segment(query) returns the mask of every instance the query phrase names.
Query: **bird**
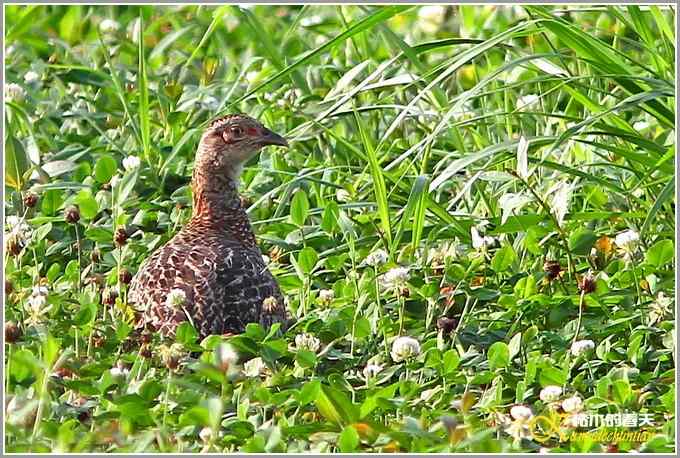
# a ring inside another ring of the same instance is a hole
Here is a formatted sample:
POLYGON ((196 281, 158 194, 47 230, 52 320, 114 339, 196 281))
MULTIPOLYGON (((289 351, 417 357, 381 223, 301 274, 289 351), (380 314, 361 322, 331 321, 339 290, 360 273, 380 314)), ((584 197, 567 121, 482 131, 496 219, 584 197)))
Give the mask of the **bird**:
POLYGON ((131 281, 128 293, 128 302, 137 313, 137 328, 150 329, 172 338, 181 323, 188 321, 203 338, 209 335, 230 335, 242 333, 248 323, 258 323, 266 329, 279 322, 284 329, 289 318, 278 283, 268 269, 258 245, 238 189, 243 164, 265 147, 272 145, 288 148, 288 142, 284 137, 271 131, 255 119, 243 114, 230 114, 211 121, 203 132, 196 152, 191 183, 193 205, 191 218, 178 233, 143 262, 131 281))

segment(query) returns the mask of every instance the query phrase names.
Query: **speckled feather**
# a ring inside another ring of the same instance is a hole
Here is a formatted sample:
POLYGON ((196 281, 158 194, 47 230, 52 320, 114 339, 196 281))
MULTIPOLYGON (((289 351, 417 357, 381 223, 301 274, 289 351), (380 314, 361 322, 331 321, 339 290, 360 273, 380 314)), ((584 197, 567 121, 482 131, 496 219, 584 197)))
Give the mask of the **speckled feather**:
MULTIPOLYGON (((283 298, 276 281, 266 267, 238 192, 235 174, 244 158, 244 151, 233 151, 233 145, 221 145, 213 138, 234 125, 256 125, 265 130, 258 122, 241 115, 232 115, 212 122, 203 137, 197 155, 192 184, 194 207, 192 217, 186 226, 165 245, 155 252, 144 262, 131 282, 127 300, 142 313, 138 327, 149 326, 165 335, 174 335, 177 326, 184 321, 190 321, 202 336, 218 334, 243 332, 247 324, 253 322, 267 327, 276 322, 284 323, 287 317, 283 298), (187 297, 184 305, 176 308, 166 305, 167 294, 174 289, 181 289, 187 297), (270 296, 275 299, 275 306, 262 305, 270 296)), ((241 149, 254 148, 256 152, 260 147, 244 144, 241 149)))

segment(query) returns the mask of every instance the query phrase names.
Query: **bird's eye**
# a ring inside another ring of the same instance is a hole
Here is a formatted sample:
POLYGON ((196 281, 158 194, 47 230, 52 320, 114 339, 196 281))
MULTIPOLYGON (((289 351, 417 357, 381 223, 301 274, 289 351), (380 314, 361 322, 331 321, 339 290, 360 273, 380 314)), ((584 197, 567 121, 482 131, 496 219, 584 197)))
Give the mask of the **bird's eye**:
POLYGON ((243 129, 239 126, 233 126, 223 131, 222 136, 223 140, 227 143, 232 143, 237 140, 241 139, 243 136, 243 129))

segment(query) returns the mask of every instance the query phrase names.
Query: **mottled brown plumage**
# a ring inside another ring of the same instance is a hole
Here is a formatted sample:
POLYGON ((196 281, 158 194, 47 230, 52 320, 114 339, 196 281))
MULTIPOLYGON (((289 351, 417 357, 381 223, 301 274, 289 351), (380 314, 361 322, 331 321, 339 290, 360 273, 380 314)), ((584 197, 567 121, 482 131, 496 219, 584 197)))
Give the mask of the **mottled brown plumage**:
POLYGON ((253 322, 268 326, 275 322, 285 322, 286 315, 284 302, 277 283, 265 265, 237 189, 241 167, 245 161, 266 145, 288 146, 285 139, 270 131, 253 119, 244 115, 230 115, 213 121, 203 134, 197 152, 192 180, 193 212, 190 221, 179 233, 144 262, 130 284, 128 300, 136 308, 142 312, 140 326, 150 326, 166 335, 173 335, 177 326, 184 321, 191 321, 201 335, 243 332, 246 324, 253 322), (182 300, 168 301, 168 295, 182 300))

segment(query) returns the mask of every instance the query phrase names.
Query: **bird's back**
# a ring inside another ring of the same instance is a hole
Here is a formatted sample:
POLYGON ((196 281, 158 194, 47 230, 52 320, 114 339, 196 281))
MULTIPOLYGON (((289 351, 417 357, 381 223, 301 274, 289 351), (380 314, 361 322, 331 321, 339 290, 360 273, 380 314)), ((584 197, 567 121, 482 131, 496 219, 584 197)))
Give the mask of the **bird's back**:
POLYGON ((172 335, 180 322, 190 321, 202 336, 213 334, 236 333, 242 332, 247 324, 253 322, 267 326, 285 319, 285 309, 278 285, 265 264, 259 248, 249 241, 245 241, 238 231, 238 223, 226 227, 196 217, 171 240, 147 259, 133 279, 127 300, 142 312, 142 325, 148 325, 166 335, 172 335), (171 304, 167 297, 174 290, 180 290, 184 299, 182 304, 171 304))

